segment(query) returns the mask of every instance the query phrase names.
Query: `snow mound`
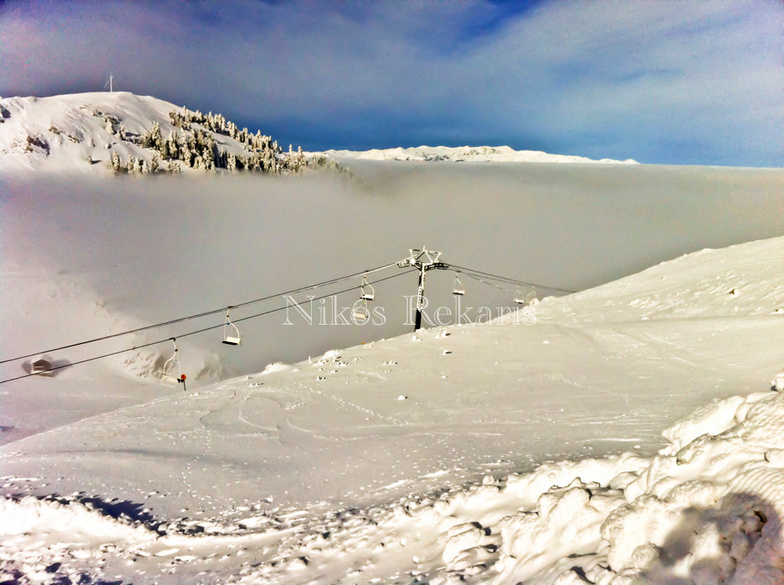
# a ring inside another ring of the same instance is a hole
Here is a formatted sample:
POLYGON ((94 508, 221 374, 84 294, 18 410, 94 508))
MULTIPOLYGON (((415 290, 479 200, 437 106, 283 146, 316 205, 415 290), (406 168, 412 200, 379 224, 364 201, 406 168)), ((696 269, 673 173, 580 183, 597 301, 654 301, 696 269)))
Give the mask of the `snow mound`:
POLYGON ((176 520, 165 524, 118 514, 119 504, 74 496, 63 499, 0 498, 0 558, 6 577, 49 584, 65 578, 117 579, 154 582, 176 570, 181 583, 196 575, 210 575, 213 582, 259 583, 406 582, 440 584, 475 583, 565 585, 668 585, 674 583, 776 585, 784 581, 781 544, 784 534, 784 394, 767 392, 719 401, 698 410, 663 432, 671 443, 651 459, 628 454, 599 459, 547 463, 528 474, 512 474, 499 479, 489 475, 473 487, 405 497, 391 505, 336 511, 304 524, 305 512, 258 513, 251 505, 239 519, 216 523, 176 520), (235 567, 226 573, 229 558, 235 567))
MULTIPOLYGON (((73 496, 60 500, 41 500, 31 497, 18 498, 0 498, 0 581, 16 583, 86 583, 99 581, 103 573, 101 567, 108 558, 120 554, 127 560, 136 556, 131 552, 155 542, 159 535, 124 515, 114 518, 97 510, 94 505, 78 502, 73 496)), ((100 507, 107 503, 97 502, 100 507)))
POLYGON ((319 575, 340 574, 365 582, 404 578, 430 584, 464 583, 609 584, 732 583, 736 585, 774 585, 784 581, 781 546, 784 505, 784 395, 767 393, 732 398, 701 409, 664 432, 673 442, 650 460, 628 454, 604 459, 545 464, 530 474, 495 479, 491 476, 469 490, 406 498, 389 510, 369 510, 319 528, 328 536, 316 539, 299 537, 263 567, 248 572, 240 582, 329 582, 319 575))
POLYGON ((426 162, 437 161, 468 162, 518 162, 541 163, 594 163, 637 164, 632 160, 619 161, 610 159, 596 160, 578 156, 549 154, 544 152, 523 150, 517 151, 507 146, 475 146, 450 147, 440 146, 423 146, 408 148, 400 147, 380 150, 374 149, 367 151, 329 150, 325 154, 339 158, 370 160, 418 161, 426 162))

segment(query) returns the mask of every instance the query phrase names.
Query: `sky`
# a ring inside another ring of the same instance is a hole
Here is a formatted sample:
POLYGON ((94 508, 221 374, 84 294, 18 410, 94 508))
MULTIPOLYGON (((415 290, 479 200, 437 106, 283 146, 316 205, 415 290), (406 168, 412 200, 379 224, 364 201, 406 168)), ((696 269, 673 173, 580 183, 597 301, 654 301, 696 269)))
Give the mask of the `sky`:
POLYGON ((111 74, 115 89, 153 96, 197 110, 219 112, 239 124, 308 150, 389 148, 418 146, 507 145, 517 149, 664 164, 784 167, 784 3, 777 0, 725 1, 576 1, 537 0, 513 2, 482 0, 430 2, 417 0, 363 1, 160 0, 153 2, 117 0, 0 0, 0 97, 103 91, 111 74))

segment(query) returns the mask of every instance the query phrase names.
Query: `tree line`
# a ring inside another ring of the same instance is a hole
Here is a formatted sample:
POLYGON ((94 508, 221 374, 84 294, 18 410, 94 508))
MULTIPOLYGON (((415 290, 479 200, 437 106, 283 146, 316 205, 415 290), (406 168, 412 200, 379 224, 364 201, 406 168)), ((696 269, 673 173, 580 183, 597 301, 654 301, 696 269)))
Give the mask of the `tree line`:
POLYGON ((322 155, 306 156, 301 149, 284 151, 272 138, 258 131, 254 134, 228 120, 221 114, 203 113, 182 108, 182 111, 170 111, 169 120, 176 129, 164 137, 158 122, 154 122, 150 130, 140 136, 129 133, 117 117, 100 114, 106 124, 106 129, 119 139, 137 144, 143 148, 155 151, 150 162, 141 157, 130 156, 125 161, 115 152, 111 155, 110 165, 117 172, 137 173, 178 172, 184 167, 211 172, 220 169, 278 174, 283 173, 298 173, 307 168, 325 168, 333 170, 343 170, 334 160, 322 155), (243 153, 229 152, 226 146, 216 142, 215 135, 225 135, 242 145, 243 153))

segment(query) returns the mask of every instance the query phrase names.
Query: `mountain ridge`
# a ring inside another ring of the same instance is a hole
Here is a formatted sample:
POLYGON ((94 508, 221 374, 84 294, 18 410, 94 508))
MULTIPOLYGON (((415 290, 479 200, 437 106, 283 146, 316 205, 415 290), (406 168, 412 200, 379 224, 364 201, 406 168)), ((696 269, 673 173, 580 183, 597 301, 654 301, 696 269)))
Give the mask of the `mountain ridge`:
POLYGON ((0 170, 34 170, 59 172, 128 173, 178 172, 194 170, 213 171, 218 169, 258 171, 276 174, 298 172, 307 167, 337 167, 334 161, 321 154, 305 154, 301 150, 285 152, 272 137, 242 129, 221 115, 190 110, 151 96, 139 96, 129 92, 94 92, 56 96, 0 98, 0 170))
POLYGON ((433 162, 443 161, 460 162, 509 162, 556 163, 599 163, 622 164, 639 164, 631 159, 620 161, 606 158, 598 160, 580 156, 552 154, 541 151, 521 150, 515 150, 508 146, 463 146, 455 147, 422 145, 408 148, 398 147, 386 149, 373 149, 366 151, 334 150, 328 150, 324 153, 339 159, 383 160, 433 162))
POLYGON ((0 98, 0 170, 23 170, 102 173, 121 172, 141 174, 198 170, 247 170, 274 173, 298 172, 306 167, 326 167, 337 171, 341 160, 346 163, 354 160, 428 162, 587 163, 635 164, 633 160, 619 161, 608 159, 595 160, 580 156, 551 154, 539 151, 515 150, 508 146, 423 146, 408 148, 373 149, 366 151, 334 150, 307 152, 290 147, 286 153, 272 137, 240 128, 220 114, 205 114, 150 96, 142 96, 127 92, 91 92, 44 97, 20 97, 0 98))

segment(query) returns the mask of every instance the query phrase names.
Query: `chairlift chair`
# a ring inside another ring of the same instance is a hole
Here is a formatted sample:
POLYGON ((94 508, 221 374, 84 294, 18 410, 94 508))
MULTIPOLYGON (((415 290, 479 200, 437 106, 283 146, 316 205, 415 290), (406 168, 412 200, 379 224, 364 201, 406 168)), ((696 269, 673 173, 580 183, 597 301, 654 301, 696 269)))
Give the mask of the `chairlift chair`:
POLYGON ((537 304, 539 301, 535 286, 532 286, 532 290, 526 295, 525 300, 527 304, 532 306, 537 304))
POLYGON ((224 327, 223 328, 223 339, 222 343, 234 346, 240 345, 241 341, 241 334, 238 328, 230 319, 229 313, 231 309, 227 309, 224 327))
POLYGON ((361 298, 355 302, 352 308, 352 319, 355 324, 363 324, 368 321, 370 317, 370 313, 367 304, 367 299, 361 298))
POLYGON ((458 272, 456 273, 452 293, 457 296, 461 296, 465 294, 465 288, 464 284, 460 281, 458 272))
POLYGON ((183 384, 183 388, 185 391, 185 384, 186 376, 182 372, 176 340, 173 337, 171 340, 174 346, 174 351, 172 355, 163 365, 161 375, 161 383, 166 386, 171 387, 175 387, 179 384, 183 384))
POLYGON ((53 363, 52 358, 47 355, 39 355, 30 362, 30 373, 34 375, 49 376, 53 375, 53 363))
POLYGON ((518 305, 524 305, 526 301, 525 300, 525 295, 518 289, 517 288, 514 299, 514 303, 518 305))
POLYGON ((375 301, 375 292, 372 286, 368 283, 366 275, 363 275, 361 286, 361 291, 360 300, 375 301))

